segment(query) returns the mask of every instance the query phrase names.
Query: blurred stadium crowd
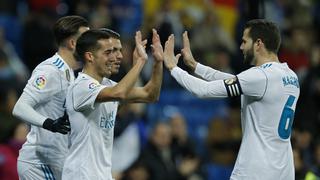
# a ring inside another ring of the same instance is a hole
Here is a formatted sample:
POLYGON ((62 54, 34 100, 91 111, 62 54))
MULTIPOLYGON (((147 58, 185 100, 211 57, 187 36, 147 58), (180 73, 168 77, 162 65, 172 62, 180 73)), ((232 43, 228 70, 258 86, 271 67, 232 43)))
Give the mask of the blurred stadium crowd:
MULTIPOLYGON (((141 29, 144 37, 150 40, 152 27, 157 29, 163 43, 172 32, 176 37, 176 52, 180 51, 182 45, 181 36, 184 31, 188 31, 194 56, 197 61, 219 70, 231 73, 238 73, 250 66, 243 63, 242 53, 239 49, 242 33, 242 27, 247 20, 255 18, 264 18, 277 22, 282 32, 282 44, 279 56, 280 60, 285 62, 299 75, 301 93, 296 110, 292 136, 296 175, 296 179, 314 180, 320 178, 320 36, 320 1, 314 0, 0 0, 0 180, 17 179, 16 162, 18 151, 25 140, 29 126, 11 116, 12 109, 35 66, 55 53, 56 49, 51 30, 53 23, 61 16, 73 14, 80 15, 88 19, 92 28, 106 27, 121 33, 124 59, 119 74, 110 78, 117 81, 123 77, 131 66, 131 59, 134 43, 133 39, 135 31, 141 29)), ((161 95, 158 103, 148 105, 142 104, 124 105, 117 116, 113 157, 113 170, 115 179, 151 179, 155 180, 172 179, 216 179, 221 180, 228 179, 232 170, 241 140, 240 109, 240 100, 236 98, 230 100, 220 99, 200 100, 181 88, 165 69, 161 95)), ((150 76, 152 66, 148 63, 144 69, 139 83, 144 83, 150 76)), ((187 70, 182 62, 179 66, 187 70)))

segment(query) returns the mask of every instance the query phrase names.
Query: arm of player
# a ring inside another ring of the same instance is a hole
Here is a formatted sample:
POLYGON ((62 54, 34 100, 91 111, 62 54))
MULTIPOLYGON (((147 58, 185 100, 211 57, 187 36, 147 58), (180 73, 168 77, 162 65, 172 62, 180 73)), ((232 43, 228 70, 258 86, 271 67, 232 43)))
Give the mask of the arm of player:
POLYGON ((24 121, 36 126, 42 127, 42 126, 44 122, 47 118, 44 116, 35 111, 33 108, 36 104, 36 101, 30 96, 25 92, 24 91, 16 103, 12 112, 14 116, 24 121))
POLYGON ((34 106, 37 104, 35 100, 30 96, 26 93, 24 92, 20 97, 15 105, 12 114, 16 117, 35 126, 42 127, 53 132, 58 132, 62 134, 67 134, 70 130, 70 124, 68 120, 68 117, 65 112, 64 116, 59 118, 55 120, 53 120, 44 116, 40 114, 34 110, 34 106))
POLYGON ((208 81, 218 80, 222 80, 234 77, 234 75, 227 73, 226 73, 219 71, 207 66, 205 66, 196 61, 193 56, 190 48, 190 44, 187 32, 186 30, 183 34, 183 48, 181 51, 181 55, 182 53, 184 63, 194 72, 202 78, 208 81))
MULTIPOLYGON (((178 67, 177 66, 179 55, 175 56, 174 53, 174 37, 172 34, 168 39, 165 45, 164 52, 164 61, 167 68, 171 71, 171 75, 177 80, 179 84, 192 93, 199 97, 203 98, 216 97, 216 98, 221 97, 236 96, 242 94, 241 89, 239 84, 238 81, 234 81, 238 84, 235 85, 238 87, 238 91, 236 91, 231 94, 228 90, 225 85, 225 81, 221 80, 219 80, 208 82, 190 75, 185 71, 184 71, 178 67)), ((234 83, 233 81, 232 86, 234 83)))
POLYGON ((107 87, 101 90, 98 95, 96 99, 96 102, 115 101, 120 101, 127 100, 128 96, 129 93, 136 82, 140 73, 148 58, 144 46, 143 48, 143 44, 140 31, 138 31, 135 36, 135 38, 136 46, 139 57, 136 62, 135 64, 122 80, 116 85, 112 87, 107 87))
POLYGON ((178 82, 182 86, 192 93, 199 97, 204 98, 217 97, 215 98, 224 97, 233 97, 238 96, 242 94, 259 99, 263 97, 266 92, 268 81, 267 77, 263 70, 255 67, 245 71, 232 78, 227 79, 223 80, 219 80, 208 82, 205 81, 192 76, 178 67, 172 68, 171 74, 178 82))
POLYGON ((219 80, 208 82, 198 78, 192 76, 178 67, 177 68, 177 64, 179 56, 174 56, 174 39, 171 35, 168 39, 165 45, 164 52, 164 58, 165 66, 171 71, 171 75, 177 80, 179 84, 194 94, 200 97, 206 98, 211 97, 229 97, 238 96, 242 94, 258 98, 262 98, 266 90, 268 82, 267 76, 261 68, 257 67, 251 68, 231 78, 223 80, 219 80))
POLYGON ((129 93, 127 101, 130 102, 154 102, 158 100, 160 95, 160 91, 162 82, 163 72, 163 49, 161 44, 159 35, 155 29, 153 29, 152 45, 151 45, 153 53, 155 60, 153 67, 152 75, 150 79, 147 84, 143 87, 134 87, 129 93))
POLYGON ((37 67, 28 82, 22 94, 15 105, 13 111, 13 115, 22 120, 33 125, 37 126, 42 127, 53 132, 58 132, 64 134, 70 131, 69 123, 66 118, 58 118, 57 120, 53 120, 35 111, 34 107, 42 103, 46 102, 56 93, 61 91, 60 81, 58 77, 59 75, 54 67, 49 65, 45 65, 43 66, 37 67))
MULTIPOLYGON (((229 95, 224 82, 223 80, 219 80, 207 82, 207 81, 197 78, 189 74, 185 71, 178 67, 174 67, 171 71, 171 75, 175 78, 180 85, 198 97, 203 98, 221 98, 228 97, 229 95)), ((233 95, 231 96, 236 96, 241 94, 241 91, 240 91, 233 95)))

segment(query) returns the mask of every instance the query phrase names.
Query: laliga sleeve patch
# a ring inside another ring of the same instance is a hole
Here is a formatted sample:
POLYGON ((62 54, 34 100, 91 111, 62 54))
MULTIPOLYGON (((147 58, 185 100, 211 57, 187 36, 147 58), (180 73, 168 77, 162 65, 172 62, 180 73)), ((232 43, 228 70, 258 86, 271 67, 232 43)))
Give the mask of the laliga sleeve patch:
POLYGON ((228 79, 226 79, 224 80, 224 84, 226 88, 229 98, 230 97, 240 96, 242 93, 242 91, 238 78, 236 77, 228 79))
POLYGON ((91 91, 92 90, 99 86, 100 84, 97 82, 92 82, 90 83, 89 83, 88 87, 91 91))
POLYGON ((47 80, 45 76, 43 75, 39 75, 39 76, 35 78, 33 85, 38 89, 40 90, 44 88, 46 86, 47 80))

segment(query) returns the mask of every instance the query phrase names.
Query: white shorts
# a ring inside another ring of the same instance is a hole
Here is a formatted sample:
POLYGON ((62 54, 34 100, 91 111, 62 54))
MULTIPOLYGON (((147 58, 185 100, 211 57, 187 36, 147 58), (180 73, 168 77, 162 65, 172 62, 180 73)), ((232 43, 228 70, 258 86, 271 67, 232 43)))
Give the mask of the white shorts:
POLYGON ((61 178, 62 168, 55 167, 44 164, 36 164, 20 161, 18 160, 17 164, 17 168, 19 177, 20 180, 61 180, 61 178))

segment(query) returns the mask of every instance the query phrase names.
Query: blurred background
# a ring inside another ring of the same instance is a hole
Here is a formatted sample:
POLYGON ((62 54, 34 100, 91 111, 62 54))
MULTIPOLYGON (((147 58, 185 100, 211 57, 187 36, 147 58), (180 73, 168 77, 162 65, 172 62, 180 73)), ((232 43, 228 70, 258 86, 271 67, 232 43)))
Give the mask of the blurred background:
MULTIPOLYGON (((244 23, 248 20, 256 18, 265 18, 278 24, 282 33, 282 43, 279 55, 280 60, 287 63, 299 76, 301 92, 296 111, 291 140, 295 159, 296 179, 314 180, 320 178, 320 63, 320 0, 314 0, 0 0, 0 180, 17 179, 16 162, 18 151, 24 143, 29 126, 11 116, 11 111, 35 66, 55 53, 56 49, 51 30, 53 23, 59 18, 66 15, 80 15, 88 19, 92 28, 107 27, 120 33, 124 57, 119 74, 114 75, 110 78, 118 82, 131 67, 135 31, 142 30, 143 36, 151 43, 151 28, 157 29, 163 44, 171 33, 175 34, 176 52, 180 52, 182 45, 182 32, 188 31, 194 58, 203 64, 225 72, 236 74, 248 68, 243 62, 242 54, 239 49, 244 23)), ((119 111, 115 128, 115 137, 113 157, 113 174, 116 179, 132 180, 137 179, 167 180, 176 179, 201 180, 201 179, 220 180, 229 179, 237 154, 241 140, 240 111, 240 99, 199 99, 181 88, 165 69, 160 101, 153 104, 138 104, 124 105, 119 111)), ((138 84, 144 85, 151 77, 152 57, 148 45, 149 60, 143 71, 138 84)), ((180 67, 189 71, 184 65, 179 63, 180 67)))

